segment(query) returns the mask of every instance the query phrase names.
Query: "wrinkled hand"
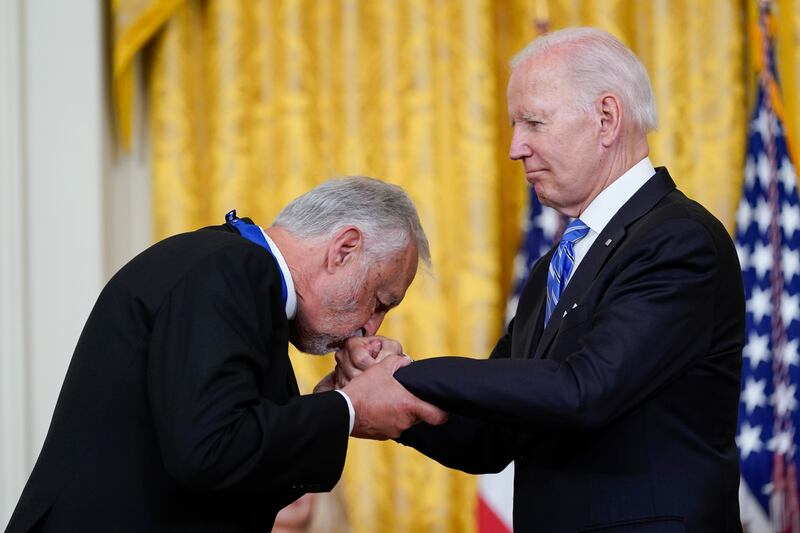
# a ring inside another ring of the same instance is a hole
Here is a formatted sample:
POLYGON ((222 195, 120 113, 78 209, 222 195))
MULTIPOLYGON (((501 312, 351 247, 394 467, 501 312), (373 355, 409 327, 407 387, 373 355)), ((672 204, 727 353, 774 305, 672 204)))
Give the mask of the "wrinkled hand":
POLYGON ((382 361, 390 355, 400 355, 404 352, 402 346, 398 341, 378 336, 371 337, 352 337, 346 340, 342 348, 335 353, 337 365, 334 371, 334 380, 336 388, 341 388, 345 386, 353 379, 372 366, 382 361))
POLYGON ((410 364, 410 360, 404 356, 388 355, 379 362, 374 364, 354 378, 342 389, 352 401, 356 416, 352 436, 380 440, 399 437, 402 432, 419 422, 437 425, 444 423, 447 419, 447 414, 433 405, 421 400, 402 387, 392 376, 397 369, 410 364))
POLYGON ((390 355, 401 355, 403 351, 402 345, 397 341, 379 336, 370 337, 352 337, 346 340, 342 348, 335 353, 337 364, 336 368, 322 379, 313 389, 314 393, 324 392, 344 387, 355 377, 371 366, 378 363, 390 355))
POLYGON ((335 374, 336 376, 335 370, 329 373, 314 387, 313 392, 314 394, 333 390, 336 388, 336 381, 335 374))
POLYGON ((312 519, 313 510, 316 494, 312 493, 307 493, 294 502, 280 510, 275 519, 272 531, 272 533, 301 533, 306 531, 312 519))

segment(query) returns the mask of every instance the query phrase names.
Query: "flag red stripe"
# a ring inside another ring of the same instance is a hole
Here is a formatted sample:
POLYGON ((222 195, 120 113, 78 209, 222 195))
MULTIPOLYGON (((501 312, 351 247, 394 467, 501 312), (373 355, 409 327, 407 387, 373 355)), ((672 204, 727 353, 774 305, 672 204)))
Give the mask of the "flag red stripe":
POLYGON ((478 533, 511 533, 511 529, 498 517, 489 505, 483 500, 485 499, 478 497, 478 533))

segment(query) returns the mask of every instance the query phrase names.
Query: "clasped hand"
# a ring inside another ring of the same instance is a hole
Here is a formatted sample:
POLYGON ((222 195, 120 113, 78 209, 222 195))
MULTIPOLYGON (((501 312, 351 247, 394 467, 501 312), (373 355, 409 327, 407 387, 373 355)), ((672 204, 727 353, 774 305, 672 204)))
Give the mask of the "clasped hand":
MULTIPOLYGON (((343 346, 335 354, 337 365, 334 371, 336 387, 343 388, 353 379, 369 368, 392 356, 402 356, 407 359, 403 353, 403 347, 398 341, 378 336, 372 337, 352 337, 346 340, 343 346)), ((407 362, 400 366, 406 366, 407 362)))
POLYGON ((399 342, 381 337, 354 337, 347 340, 341 349, 336 352, 337 367, 315 387, 315 393, 340 388, 352 401, 356 416, 352 436, 382 440, 399 437, 401 433, 416 423, 423 422, 433 425, 443 424, 447 419, 447 414, 433 405, 421 400, 402 387, 392 376, 396 370, 411 363, 410 359, 402 354, 402 347, 399 342))

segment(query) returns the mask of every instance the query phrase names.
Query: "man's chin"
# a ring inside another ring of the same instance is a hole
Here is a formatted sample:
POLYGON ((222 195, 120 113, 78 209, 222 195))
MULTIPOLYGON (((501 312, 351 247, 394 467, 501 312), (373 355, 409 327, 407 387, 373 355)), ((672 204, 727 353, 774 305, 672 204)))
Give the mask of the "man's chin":
POLYGON ((335 337, 328 335, 319 335, 321 336, 289 338, 291 342, 298 350, 311 355, 325 355, 334 352, 342 347, 346 338, 335 337))
POLYGON ((295 321, 290 325, 289 338, 290 342, 299 350, 305 353, 313 355, 325 355, 336 351, 342 347, 348 338, 362 335, 362 328, 356 329, 345 335, 339 334, 316 332, 310 328, 304 328, 295 321))
POLYGON ((323 356, 329 354, 337 349, 330 349, 325 346, 319 345, 312 342, 302 341, 296 341, 290 341, 298 350, 306 354, 313 355, 323 356))

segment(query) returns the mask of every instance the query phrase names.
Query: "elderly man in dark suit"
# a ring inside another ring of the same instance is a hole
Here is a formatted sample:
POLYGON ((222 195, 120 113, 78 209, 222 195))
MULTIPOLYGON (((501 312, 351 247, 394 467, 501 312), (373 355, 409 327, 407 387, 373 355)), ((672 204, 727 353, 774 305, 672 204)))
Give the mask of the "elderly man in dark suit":
POLYGON ((231 212, 225 224, 165 239, 133 259, 112 278, 99 297, 75 350, 41 454, 6 531, 142 532, 147 531, 267 532, 278 510, 305 493, 331 490, 341 475, 349 436, 390 439, 420 420, 437 424, 446 416, 436 408, 415 398, 390 377, 403 360, 387 360, 340 390, 300 396, 287 352, 289 341, 305 352, 321 354, 335 350, 348 336, 374 334, 388 311, 399 304, 416 273, 418 258, 429 263, 428 244, 412 202, 400 188, 364 177, 329 181, 290 203, 266 231, 231 212))
MULTIPOLYGON (((517 314, 487 360, 446 357, 423 360, 398 371, 394 377, 416 395, 451 412, 449 422, 437 427, 418 426, 405 432, 400 440, 446 465, 472 473, 496 472, 515 461, 514 522, 515 531, 740 532, 737 495, 739 475, 735 436, 744 327, 744 297, 736 251, 724 227, 701 206, 677 190, 666 169, 652 167, 646 135, 656 124, 654 98, 646 71, 634 54, 613 36, 595 29, 573 28, 536 39, 513 60, 507 101, 513 129, 510 157, 523 163, 527 179, 542 202, 573 218, 560 243, 535 265, 520 298, 517 314)), ((400 348, 394 343, 353 339, 338 354, 337 378, 342 383, 400 348)))

